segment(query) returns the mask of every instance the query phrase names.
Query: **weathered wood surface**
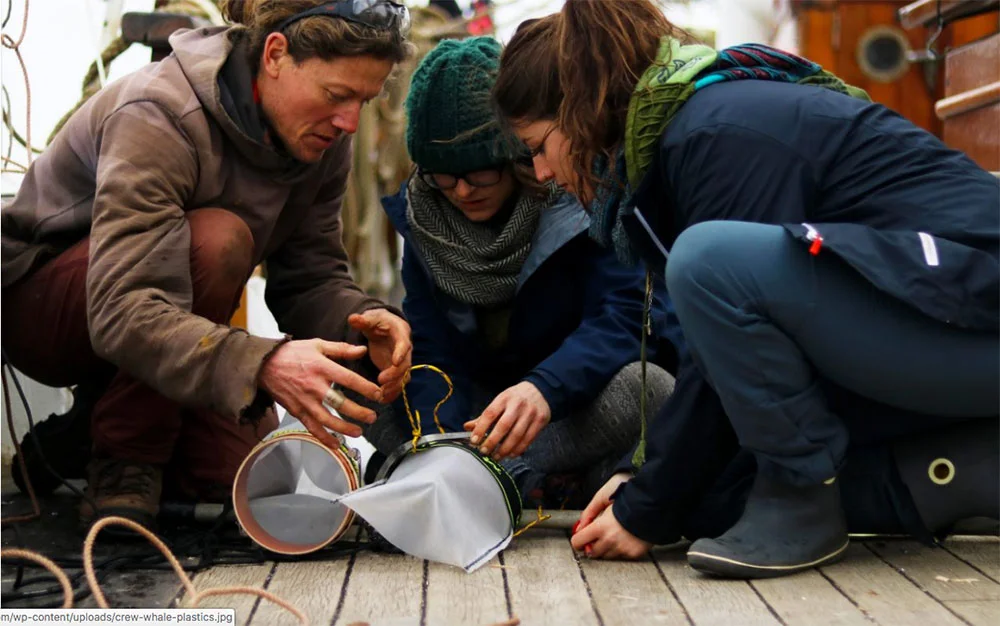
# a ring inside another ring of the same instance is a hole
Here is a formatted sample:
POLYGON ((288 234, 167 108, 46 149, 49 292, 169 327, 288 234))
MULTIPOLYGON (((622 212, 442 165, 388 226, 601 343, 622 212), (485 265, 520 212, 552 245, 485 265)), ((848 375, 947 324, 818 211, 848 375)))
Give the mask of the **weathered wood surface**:
POLYGON ((820 623, 830 626, 870 626, 871 622, 862 610, 849 598, 836 588, 832 582, 818 571, 809 571, 795 577, 795 584, 789 584, 789 580, 784 578, 757 581, 751 582, 752 586, 785 624, 799 624, 820 623))
MULTIPOLYGON (((212 588, 245 586, 263 588, 275 565, 267 561, 267 563, 239 566, 219 566, 198 574, 191 580, 199 593, 212 588)), ((236 612, 236 624, 246 624, 259 600, 258 596, 242 595, 209 596, 197 606, 207 608, 234 608, 236 612)), ((181 605, 186 607, 188 599, 186 595, 182 597, 181 605)))
POLYGON ((667 582, 674 591, 693 623, 699 626, 730 626, 736 623, 747 626, 776 626, 782 624, 770 608, 748 582, 739 580, 718 580, 699 574, 687 564, 684 549, 676 549, 655 554, 655 558, 667 582))
POLYGON ((509 618, 507 599, 504 580, 506 573, 505 567, 495 560, 469 575, 461 569, 431 562, 428 566, 426 610, 426 623, 445 626, 461 626, 467 624, 490 624, 503 621, 509 618))
MULTIPOLYGON (((733 624, 879 626, 923 624, 941 626, 1000 624, 1000 537, 952 537, 936 549, 915 542, 881 539, 855 540, 843 562, 788 578, 752 582, 715 580, 698 574, 686 564, 684 545, 656 549, 651 557, 637 562, 592 561, 573 553, 565 530, 531 530, 515 540, 506 551, 470 576, 455 568, 396 554, 380 554, 363 548, 352 555, 344 549, 320 560, 269 562, 252 565, 215 567, 193 577, 198 590, 239 584, 263 588, 298 606, 314 625, 427 626, 491 626, 515 617, 525 624, 712 626, 733 624)), ((82 542, 75 528, 75 501, 58 494, 44 501, 45 518, 3 531, 3 546, 25 546, 53 556, 72 555, 82 542)), ((179 583, 169 571, 142 570, 114 573, 103 586, 113 607, 176 607, 183 601, 179 583)), ((252 596, 209 597, 202 606, 234 607, 241 626, 282 626, 298 623, 291 615, 272 604, 252 596)), ((4 484, 4 512, 25 504, 4 484)), ((127 548, 103 537, 97 548, 105 555, 127 548)), ((14 568, 3 564, 2 591, 9 592, 14 568)), ((78 604, 93 607, 92 598, 78 604)), ((353 531, 344 541, 357 539, 353 531)))
MULTIPOLYGON (((915 624, 933 624, 937 626, 958 626, 964 623, 950 611, 918 587, 901 573, 885 562, 863 543, 853 541, 843 562, 822 568, 822 572, 842 593, 853 601, 861 611, 883 626, 911 626, 915 624)), ((824 623, 818 619, 816 623, 824 623)))
POLYGON ((580 571, 566 531, 554 530, 533 531, 514 541, 505 552, 504 561, 513 616, 519 618, 524 626, 559 623, 587 626, 597 626, 599 622, 590 597, 590 590, 580 571))
POLYGON ((685 625, 690 623, 686 612, 668 586, 662 573, 653 559, 646 559, 636 563, 628 562, 594 560, 580 559, 580 567, 591 590, 595 608, 605 624, 632 624, 653 623, 665 626, 685 625))
POLYGON ((944 542, 944 548, 961 559, 995 582, 1000 582, 1000 537, 984 537, 963 536, 950 538, 944 542))
POLYGON ((343 626, 360 622, 373 625, 414 626, 424 623, 423 608, 426 602, 424 594, 426 565, 424 561, 400 554, 367 553, 359 553, 345 580, 344 602, 333 625, 343 626))

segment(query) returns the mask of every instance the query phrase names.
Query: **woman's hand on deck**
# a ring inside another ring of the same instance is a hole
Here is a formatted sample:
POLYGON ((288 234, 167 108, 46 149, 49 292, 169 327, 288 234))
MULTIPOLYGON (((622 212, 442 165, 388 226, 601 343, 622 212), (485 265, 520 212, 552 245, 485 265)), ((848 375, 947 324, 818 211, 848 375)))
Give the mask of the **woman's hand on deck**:
POLYGON ((589 558, 620 559, 638 559, 648 552, 653 544, 640 539, 624 529, 615 517, 612 507, 608 506, 589 524, 584 528, 577 527, 576 531, 571 538, 572 547, 576 550, 583 551, 589 558))
POLYGON ((544 397, 535 385, 529 382, 521 382, 501 392, 477 419, 464 423, 464 429, 472 432, 471 441, 473 445, 480 445, 480 452, 487 455, 492 453, 493 459, 500 460, 504 458, 521 456, 551 419, 551 410, 544 397), (492 428, 490 435, 485 434, 492 428))
POLYGON ((584 529, 589 525, 606 509, 611 505, 613 497, 618 490, 620 485, 632 478, 632 474, 627 472, 618 472, 611 477, 595 494, 590 502, 583 511, 579 520, 574 528, 574 532, 584 529))

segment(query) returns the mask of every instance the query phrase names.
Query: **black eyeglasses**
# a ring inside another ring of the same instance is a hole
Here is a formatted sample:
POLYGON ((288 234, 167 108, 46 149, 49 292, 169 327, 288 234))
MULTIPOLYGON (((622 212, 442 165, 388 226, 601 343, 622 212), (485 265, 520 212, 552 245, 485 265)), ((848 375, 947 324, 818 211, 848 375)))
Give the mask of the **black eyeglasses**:
POLYGON ((428 172, 423 170, 418 170, 418 176, 429 186, 438 190, 450 190, 455 188, 461 179, 471 186, 479 188, 488 187, 498 184, 501 180, 506 166, 501 166, 496 168, 473 171, 462 174, 449 174, 428 172))
POLYGON ((282 22, 275 30, 282 31, 290 25, 304 18, 318 15, 322 15, 342 19, 381 30, 396 30, 405 38, 410 31, 410 18, 408 10, 403 4, 392 0, 334 0, 296 14, 282 22))

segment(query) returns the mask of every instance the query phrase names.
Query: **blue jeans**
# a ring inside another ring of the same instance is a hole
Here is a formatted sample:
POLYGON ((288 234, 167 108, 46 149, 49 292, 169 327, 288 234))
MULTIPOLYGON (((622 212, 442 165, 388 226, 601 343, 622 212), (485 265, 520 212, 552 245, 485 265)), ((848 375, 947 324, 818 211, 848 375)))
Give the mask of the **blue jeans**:
POLYGON ((695 362, 718 394, 742 447, 754 453, 759 470, 795 484, 815 484, 837 474, 849 440, 845 421, 832 411, 822 383, 826 381, 868 399, 905 411, 948 419, 996 416, 1000 399, 1000 339, 997 334, 962 330, 927 317, 904 303, 884 294, 832 253, 812 255, 781 226, 729 221, 699 223, 685 230, 675 242, 666 269, 667 285, 695 362))

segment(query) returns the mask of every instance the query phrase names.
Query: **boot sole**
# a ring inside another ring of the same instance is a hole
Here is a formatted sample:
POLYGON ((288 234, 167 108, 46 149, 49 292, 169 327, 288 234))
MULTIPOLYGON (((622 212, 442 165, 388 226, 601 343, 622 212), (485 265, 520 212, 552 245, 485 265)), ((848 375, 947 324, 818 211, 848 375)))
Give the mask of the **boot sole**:
POLYGON ((726 557, 700 552, 687 552, 687 559, 692 568, 702 573, 724 578, 745 579, 759 579, 785 576, 824 565, 835 563, 843 558, 849 543, 849 539, 839 548, 827 555, 807 563, 787 565, 760 565, 749 563, 726 557))

